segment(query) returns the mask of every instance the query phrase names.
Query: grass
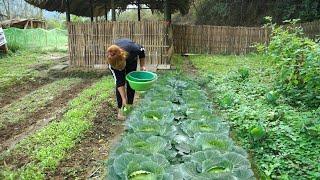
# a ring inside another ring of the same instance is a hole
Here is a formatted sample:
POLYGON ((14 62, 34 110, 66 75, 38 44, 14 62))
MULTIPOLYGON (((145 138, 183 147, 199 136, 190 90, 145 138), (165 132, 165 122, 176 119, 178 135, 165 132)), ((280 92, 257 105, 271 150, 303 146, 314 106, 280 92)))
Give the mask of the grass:
POLYGON ((286 103, 286 99, 281 96, 277 99, 275 103, 269 103, 266 98, 267 93, 274 90, 274 81, 276 74, 273 64, 269 62, 266 58, 259 56, 252 55, 250 56, 206 56, 192 57, 191 61, 198 69, 202 77, 201 79, 207 90, 213 97, 212 101, 214 101, 219 108, 222 114, 228 119, 232 126, 234 138, 244 147, 253 154, 253 160, 257 165, 262 179, 316 179, 320 178, 319 168, 320 140, 320 131, 319 127, 320 108, 311 110, 297 107, 293 107, 286 103), (262 127, 266 133, 263 138, 255 139, 250 133, 250 129, 256 126, 262 127), (247 69, 249 74, 247 77, 243 75, 241 69, 247 69))
POLYGON ((23 97, 16 101, 1 109, 0 110, 0 128, 3 128, 7 124, 11 124, 20 122, 26 120, 27 117, 33 113, 45 107, 48 103, 52 102, 53 99, 59 95, 64 91, 69 90, 75 85, 81 82, 81 79, 77 78, 69 78, 71 79, 66 78, 66 79, 59 80, 52 83, 44 86, 23 97))
POLYGON ((92 121, 96 115, 97 109, 110 95, 110 91, 114 84, 112 78, 103 78, 103 79, 84 91, 76 98, 71 101, 67 112, 65 113, 60 121, 53 122, 43 129, 19 143, 17 147, 12 151, 6 153, 0 157, 1 161, 5 161, 8 157, 21 156, 27 156, 28 163, 23 166, 16 169, 5 168, 0 173, 0 179, 14 179, 18 178, 23 179, 44 179, 45 175, 44 172, 48 170, 54 170, 62 159, 64 159, 67 151, 74 147, 76 143, 80 141, 85 132, 92 127, 92 121))

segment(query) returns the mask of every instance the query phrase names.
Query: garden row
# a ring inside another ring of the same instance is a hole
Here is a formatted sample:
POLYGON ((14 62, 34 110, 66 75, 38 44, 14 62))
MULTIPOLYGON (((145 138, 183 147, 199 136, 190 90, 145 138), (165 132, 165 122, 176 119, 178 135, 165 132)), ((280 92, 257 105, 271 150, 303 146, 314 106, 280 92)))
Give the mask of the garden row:
POLYGON ((235 145, 229 136, 229 126, 218 117, 214 115, 211 104, 205 94, 193 80, 185 78, 180 74, 173 74, 160 75, 162 76, 152 90, 146 93, 141 101, 130 114, 126 123, 127 130, 123 137, 122 141, 114 148, 113 152, 109 157, 107 165, 108 172, 107 179, 172 179, 255 179, 248 160, 246 152, 241 148, 235 145))
MULTIPOLYGON (((44 179, 46 172, 54 171, 58 166, 60 161, 66 158, 67 153, 82 139, 84 135, 93 125, 93 120, 96 116, 97 111, 103 102, 107 100, 110 95, 110 90, 113 86, 113 81, 109 78, 103 78, 103 79, 83 91, 74 99, 70 101, 65 112, 61 117, 20 142, 11 150, 3 152, 0 156, 0 179, 44 179)), ((41 89, 21 99, 24 102, 35 108, 41 108, 47 101, 48 97, 44 97, 44 93, 41 89), (40 104, 34 103, 39 100, 40 104), (39 99, 29 100, 38 97, 39 99)), ((56 81, 55 84, 60 84, 58 89, 50 89, 50 93, 54 94, 64 89, 69 88, 71 84, 79 83, 80 79, 66 79, 64 80, 56 81), (62 86, 67 86, 63 88, 62 86)), ((22 112, 30 113, 28 112, 29 105, 23 105, 24 109, 20 108, 22 112)), ((14 109, 18 108, 22 106, 10 105, 4 108, 16 107, 14 109)), ((22 113, 21 117, 26 115, 22 113)), ((19 121, 24 119, 22 118, 18 119, 19 121)), ((18 113, 16 117, 20 117, 18 113)))
POLYGON ((84 83, 78 78, 69 78, 57 80, 38 89, 14 102, 0 109, 0 129, 4 129, 6 125, 20 123, 28 119, 26 118, 33 113, 42 109, 49 104, 52 100, 63 92, 69 90, 74 86, 80 83, 84 83))
MULTIPOLYGON (((51 60, 50 57, 45 57, 45 55, 40 53, 22 51, 15 54, 8 55, 7 57, 1 57, 0 66, 0 98, 3 92, 14 85, 19 84, 25 83, 25 81, 30 82, 34 81, 40 78, 45 78, 46 74, 45 70, 54 65, 58 63, 58 61, 51 60)), ((56 55, 61 56, 61 53, 56 55)))
POLYGON ((206 88, 208 93, 215 97, 211 100, 216 103, 224 116, 228 119, 232 127, 232 134, 237 141, 253 155, 253 161, 257 166, 260 171, 260 175, 268 178, 277 179, 316 179, 320 178, 319 167, 320 142, 319 138, 320 112, 319 108, 311 109, 304 106, 294 106, 290 105, 293 97, 287 98, 274 89, 274 84, 279 75, 274 63, 267 58, 260 56, 248 56, 244 57, 230 56, 202 56, 191 58, 192 63, 198 68, 199 73, 202 77, 201 82, 206 88))

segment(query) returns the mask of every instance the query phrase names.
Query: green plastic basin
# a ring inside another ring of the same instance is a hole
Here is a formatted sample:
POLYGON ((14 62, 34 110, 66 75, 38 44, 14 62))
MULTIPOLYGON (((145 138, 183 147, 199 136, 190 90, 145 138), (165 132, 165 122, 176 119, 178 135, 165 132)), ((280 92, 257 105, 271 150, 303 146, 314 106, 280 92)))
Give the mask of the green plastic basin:
MULTIPOLYGON (((126 79, 128 82, 131 88, 135 90, 136 91, 145 91, 151 88, 152 84, 157 80, 157 75, 155 73, 144 71, 140 71, 142 72, 150 74, 151 73, 153 74, 153 78, 148 81, 146 80, 148 79, 138 79, 138 80, 130 75, 132 72, 126 75, 126 79)), ((137 72, 138 71, 136 71, 133 72, 137 72)), ((150 77, 149 75, 148 77, 150 77)))
POLYGON ((133 71, 128 74, 129 77, 130 75, 130 79, 137 82, 145 82, 155 80, 153 79, 157 78, 157 75, 155 73, 147 71, 133 71))

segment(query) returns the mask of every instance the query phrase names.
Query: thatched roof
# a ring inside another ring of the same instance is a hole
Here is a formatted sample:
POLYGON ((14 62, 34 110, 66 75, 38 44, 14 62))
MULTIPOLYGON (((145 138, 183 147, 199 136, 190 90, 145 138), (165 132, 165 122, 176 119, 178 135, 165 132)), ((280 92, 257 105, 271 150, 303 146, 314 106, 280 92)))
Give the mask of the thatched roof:
MULTIPOLYGON (((66 12, 66 0, 25 0, 26 2, 42 9, 45 9, 49 11, 57 11, 62 13, 66 12)), ((90 0, 69 0, 70 6, 70 13, 75 15, 82 16, 91 17, 90 4, 90 0)), ((108 12, 111 8, 111 0, 92 0, 94 6, 93 17, 105 15, 105 5, 108 12)), ((172 12, 179 10, 182 14, 186 14, 188 12, 190 5, 190 0, 177 0, 169 2, 172 12)), ((141 0, 141 4, 145 4, 152 10, 157 10, 163 12, 163 8, 164 0, 141 0)), ((125 10, 128 5, 132 4, 136 4, 136 0, 114 0, 115 4, 115 8, 125 10)))

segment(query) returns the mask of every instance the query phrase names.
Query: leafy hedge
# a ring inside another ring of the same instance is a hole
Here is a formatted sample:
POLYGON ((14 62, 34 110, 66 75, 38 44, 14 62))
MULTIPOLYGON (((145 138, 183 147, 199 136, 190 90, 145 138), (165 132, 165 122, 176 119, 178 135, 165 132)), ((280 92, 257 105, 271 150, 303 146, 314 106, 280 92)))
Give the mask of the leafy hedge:
POLYGON ((205 94, 195 82, 180 75, 167 74, 163 76, 157 83, 152 90, 146 93, 140 103, 131 113, 127 121, 127 130, 122 140, 115 148, 109 157, 108 164, 108 172, 107 179, 150 179, 166 179, 170 180, 177 179, 255 179, 248 160, 246 152, 234 144, 232 140, 228 137, 229 126, 219 118, 213 115, 212 106, 205 94))
POLYGON ((309 106, 307 107, 315 108, 320 106, 320 44, 304 36, 303 31, 300 27, 293 26, 296 21, 290 21, 292 25, 285 28, 271 23, 266 25, 272 29, 271 40, 269 45, 265 47, 265 53, 276 65, 278 77, 276 85, 276 89, 286 96, 289 100, 291 104, 309 106))

